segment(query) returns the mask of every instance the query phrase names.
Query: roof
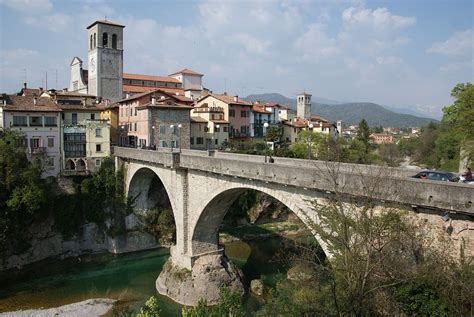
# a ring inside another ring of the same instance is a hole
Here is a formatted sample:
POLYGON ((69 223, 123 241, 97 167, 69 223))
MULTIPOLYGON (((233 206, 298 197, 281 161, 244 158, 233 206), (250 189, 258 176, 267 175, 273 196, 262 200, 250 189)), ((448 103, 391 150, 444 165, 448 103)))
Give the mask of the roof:
POLYGON ((172 89, 154 88, 153 88, 142 92, 132 95, 128 98, 127 98, 117 101, 117 103, 123 102, 127 102, 133 100, 135 100, 148 95, 157 94, 166 95, 167 99, 172 98, 173 100, 177 100, 184 104, 192 104, 193 100, 184 96, 185 95, 178 95, 175 93, 179 92, 172 89))
POLYGON ((229 121, 224 120, 220 119, 216 119, 212 120, 213 119, 209 120, 213 122, 213 123, 222 124, 229 124, 229 121))
POLYGON ((207 123, 208 121, 207 119, 200 117, 191 116, 190 118, 192 123, 207 123))
POLYGON ((266 114, 272 114, 272 112, 268 111, 265 109, 265 105, 255 104, 253 106, 253 112, 261 113, 266 114))
POLYGON ((285 126, 286 125, 298 128, 303 128, 308 126, 308 121, 304 119, 300 118, 295 118, 292 120, 286 120, 282 122, 285 126))
POLYGON ((299 95, 313 96, 311 94, 307 93, 304 91, 298 94, 299 95))
POLYGON ((55 95, 59 97, 79 97, 92 98, 96 98, 96 96, 94 95, 81 93, 74 91, 64 91, 48 90, 47 93, 51 95, 55 95))
POLYGON ((65 111, 71 111, 69 110, 80 111, 99 111, 103 110, 103 106, 94 103, 91 105, 84 106, 83 104, 75 105, 77 104, 58 104, 57 106, 61 109, 65 111))
POLYGON ((105 24, 109 25, 116 26, 124 28, 125 26, 111 21, 105 20, 97 20, 87 27, 86 29, 89 29, 95 25, 99 23, 101 24, 105 24))
POLYGON ((52 99, 45 97, 22 96, 12 95, 3 95, 2 99, 6 100, 6 105, 4 106, 4 110, 15 111, 26 111, 30 112, 34 111, 43 112, 60 112, 61 110, 58 106, 52 99), (35 98, 36 100, 36 105, 35 102, 35 98))
POLYGON ((195 71, 185 68, 186 69, 183 69, 179 71, 169 75, 170 76, 181 74, 193 75, 200 76, 204 76, 203 74, 195 72, 195 71))
POLYGON ((42 89, 23 88, 22 88, 19 95, 31 97, 36 96, 40 96, 43 91, 42 89))
POLYGON ((136 107, 137 110, 148 108, 172 108, 178 110, 189 110, 193 108, 193 107, 188 105, 174 102, 168 103, 169 102, 156 101, 155 105, 150 102, 147 103, 136 107))
POLYGON ((326 122, 326 123, 330 121, 324 118, 325 117, 317 116, 311 116, 311 120, 312 122, 319 121, 326 122))
POLYGON ((235 105, 248 106, 252 107, 253 105, 252 103, 242 99, 238 98, 238 101, 234 101, 234 96, 230 96, 226 94, 209 94, 199 100, 201 101, 211 96, 221 101, 230 105, 231 104, 235 105))
POLYGON ((138 80, 144 80, 153 81, 164 82, 181 83, 180 81, 175 78, 167 76, 161 76, 147 75, 141 74, 123 73, 123 79, 138 80))

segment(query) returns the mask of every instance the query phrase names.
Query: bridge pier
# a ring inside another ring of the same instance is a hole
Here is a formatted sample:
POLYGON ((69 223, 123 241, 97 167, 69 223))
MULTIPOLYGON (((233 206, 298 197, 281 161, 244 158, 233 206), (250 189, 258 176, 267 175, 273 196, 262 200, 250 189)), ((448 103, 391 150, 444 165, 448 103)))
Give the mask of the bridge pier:
POLYGON ((209 305, 217 304, 219 299, 219 291, 221 287, 227 287, 233 290, 237 290, 243 295, 245 291, 243 284, 243 274, 224 254, 224 249, 222 248, 202 254, 190 256, 181 254, 174 245, 171 249, 171 256, 165 264, 159 276, 156 281, 156 288, 159 293, 166 296, 183 305, 192 306, 196 306, 201 299, 206 300, 209 305))

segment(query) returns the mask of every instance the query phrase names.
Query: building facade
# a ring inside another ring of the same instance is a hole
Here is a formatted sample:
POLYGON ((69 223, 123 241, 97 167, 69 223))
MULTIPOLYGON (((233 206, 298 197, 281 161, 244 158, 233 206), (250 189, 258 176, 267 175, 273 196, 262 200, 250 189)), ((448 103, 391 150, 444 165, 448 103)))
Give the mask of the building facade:
POLYGON ((311 94, 305 93, 307 92, 303 92, 297 95, 297 117, 308 120, 311 118, 311 94))
POLYGON ((28 159, 32 162, 40 162, 43 171, 42 176, 45 177, 51 176, 56 177, 60 172, 61 147, 60 132, 61 109, 49 98, 30 96, 19 96, 2 94, 0 102, 0 127, 3 129, 11 129, 19 132, 24 135, 24 144, 28 159))
POLYGON ((207 103, 204 103, 200 106, 196 107, 191 110, 191 128, 190 145, 192 149, 212 149, 225 147, 229 141, 229 122, 224 119, 224 109, 221 107, 211 106, 207 103))

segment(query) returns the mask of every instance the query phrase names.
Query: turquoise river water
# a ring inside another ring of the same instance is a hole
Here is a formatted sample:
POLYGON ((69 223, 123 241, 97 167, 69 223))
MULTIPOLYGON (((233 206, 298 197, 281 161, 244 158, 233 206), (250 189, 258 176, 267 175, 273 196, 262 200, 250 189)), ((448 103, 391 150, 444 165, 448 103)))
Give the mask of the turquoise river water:
MULTIPOLYGON (((27 266, 20 270, 0 273, 0 312, 24 309, 55 307, 92 298, 104 297, 118 299, 118 306, 123 308, 127 307, 136 309, 148 298, 153 295, 157 295, 155 288, 155 281, 170 254, 167 248, 121 255, 107 255, 82 256, 78 258, 62 260, 49 260, 27 266)), ((281 261, 274 261, 275 255, 281 247, 284 238, 273 238, 262 241, 234 242, 224 245, 227 256, 243 270, 247 285, 251 279, 260 278, 268 285, 275 285, 277 279, 286 273, 287 269, 281 261)), ((179 305, 168 299, 160 296, 160 305, 164 316, 179 316, 181 309, 179 305)), ((247 295, 244 302, 245 309, 249 312, 257 310, 261 303, 257 298, 247 295)))

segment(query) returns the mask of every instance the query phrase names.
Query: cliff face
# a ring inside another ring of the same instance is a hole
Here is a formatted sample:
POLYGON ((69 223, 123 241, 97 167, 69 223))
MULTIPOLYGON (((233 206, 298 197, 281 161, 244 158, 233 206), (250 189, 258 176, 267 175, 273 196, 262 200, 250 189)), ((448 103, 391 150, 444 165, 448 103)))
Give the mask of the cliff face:
POLYGON ((82 226, 80 233, 68 239, 66 239, 54 229, 54 219, 51 217, 40 223, 35 223, 30 226, 27 233, 29 240, 30 247, 24 252, 17 254, 11 254, 0 262, 0 271, 15 268, 20 268, 25 265, 53 257, 61 258, 74 257, 84 254, 99 253, 108 252, 116 254, 144 250, 158 247, 156 239, 148 233, 141 232, 131 227, 123 234, 113 237, 108 236, 105 231, 101 229, 94 223, 87 223, 82 226))

